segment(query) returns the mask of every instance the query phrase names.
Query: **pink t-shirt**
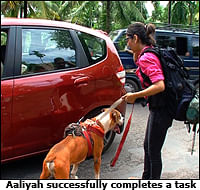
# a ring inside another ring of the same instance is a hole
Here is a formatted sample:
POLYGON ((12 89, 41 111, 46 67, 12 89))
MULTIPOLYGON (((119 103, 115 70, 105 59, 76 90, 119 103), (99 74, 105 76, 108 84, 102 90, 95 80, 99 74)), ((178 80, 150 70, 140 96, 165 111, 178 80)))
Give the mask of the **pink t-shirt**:
MULTIPOLYGON (((141 54, 145 49, 151 47, 149 46, 145 46, 142 50, 139 56, 138 57, 138 61, 137 59, 136 64, 138 67, 136 71, 136 74, 139 78, 143 87, 143 79, 139 70, 140 67, 141 69, 144 74, 148 76, 152 83, 155 83, 159 81, 164 80, 164 77, 162 69, 160 62, 160 61, 156 55, 150 52, 145 53, 140 57, 141 54)), ((148 84, 144 84, 148 86, 150 85, 148 84)))

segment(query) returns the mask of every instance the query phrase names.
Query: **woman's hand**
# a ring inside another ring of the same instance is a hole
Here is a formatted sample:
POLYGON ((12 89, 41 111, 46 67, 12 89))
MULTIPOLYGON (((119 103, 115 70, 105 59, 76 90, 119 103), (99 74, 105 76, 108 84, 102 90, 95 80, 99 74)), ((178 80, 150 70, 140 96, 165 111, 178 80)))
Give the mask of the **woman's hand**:
POLYGON ((165 86, 164 81, 160 80, 162 81, 159 81, 151 85, 147 88, 143 90, 136 92, 132 93, 128 93, 123 96, 122 99, 126 101, 128 103, 134 103, 137 98, 141 98, 147 96, 147 97, 150 96, 154 95, 161 92, 165 90, 165 86))
POLYGON ((138 97, 134 94, 136 93, 129 93, 125 94, 122 98, 124 100, 128 103, 132 103, 133 104, 137 98, 138 97))

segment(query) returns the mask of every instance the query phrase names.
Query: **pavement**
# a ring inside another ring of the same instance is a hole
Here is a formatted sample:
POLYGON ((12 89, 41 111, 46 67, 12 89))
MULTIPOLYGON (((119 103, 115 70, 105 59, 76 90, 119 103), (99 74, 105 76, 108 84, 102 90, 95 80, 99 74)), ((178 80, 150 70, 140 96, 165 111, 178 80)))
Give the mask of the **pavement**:
MULTIPOLYGON (((191 156, 191 151, 193 135, 193 132, 188 133, 187 129, 183 122, 177 121, 173 121, 173 125, 169 129, 162 150, 162 162, 163 166, 161 179, 199 179, 199 132, 196 136, 194 150, 193 154, 191 156)), ((112 178, 119 179, 126 179, 131 176, 141 178, 143 170, 144 158, 143 142, 145 133, 147 119, 148 119, 148 107, 143 107, 139 104, 135 104, 131 127, 128 134, 122 150, 118 160, 114 168, 105 170, 105 176, 115 176, 112 178)), ((115 148, 119 145, 122 135, 116 137, 115 141, 111 148, 115 148)), ((130 114, 131 109, 131 105, 127 105, 126 119, 126 123, 130 114)), ((113 157, 113 155, 107 155, 104 159, 108 158, 113 157)), ((104 175, 101 177, 104 178, 104 175)))

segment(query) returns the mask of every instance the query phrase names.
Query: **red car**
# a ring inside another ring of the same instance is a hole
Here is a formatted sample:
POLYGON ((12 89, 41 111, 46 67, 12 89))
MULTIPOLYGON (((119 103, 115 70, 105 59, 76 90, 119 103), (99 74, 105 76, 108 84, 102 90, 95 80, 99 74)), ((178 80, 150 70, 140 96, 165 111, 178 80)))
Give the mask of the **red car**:
MULTIPOLYGON (((124 86, 125 82, 125 72, 113 43, 109 37, 102 32, 70 23, 55 21, 35 19, 17 19, 5 18, 1 20, 1 162, 4 162, 29 156, 47 151, 52 146, 63 138, 64 130, 69 123, 76 122, 84 116, 84 119, 89 118, 99 113, 102 108, 108 107, 116 100, 125 94, 124 86)), ((108 132, 105 137, 105 151, 110 146, 115 136, 115 132, 108 132)), ((125 102, 117 108, 125 116, 125 102)))

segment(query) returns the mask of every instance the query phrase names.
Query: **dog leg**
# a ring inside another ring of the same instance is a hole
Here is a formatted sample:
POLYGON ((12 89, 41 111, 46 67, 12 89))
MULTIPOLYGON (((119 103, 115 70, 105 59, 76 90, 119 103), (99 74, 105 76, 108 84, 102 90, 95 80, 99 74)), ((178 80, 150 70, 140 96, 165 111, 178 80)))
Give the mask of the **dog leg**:
POLYGON ((71 173, 71 179, 78 179, 78 175, 77 177, 76 175, 78 168, 78 164, 73 164, 73 167, 71 173))
POLYGON ((94 156, 94 165, 95 175, 95 179, 100 179, 100 171, 101 161, 101 157, 96 158, 98 157, 95 158, 94 156))
POLYGON ((49 170, 45 161, 43 163, 43 167, 42 172, 40 176, 40 179, 48 179, 51 175, 50 171, 49 170))
POLYGON ((55 166, 54 167, 55 173, 54 175, 55 179, 69 179, 70 169, 70 163, 69 161, 65 162, 59 160, 55 160, 54 162, 55 166))

